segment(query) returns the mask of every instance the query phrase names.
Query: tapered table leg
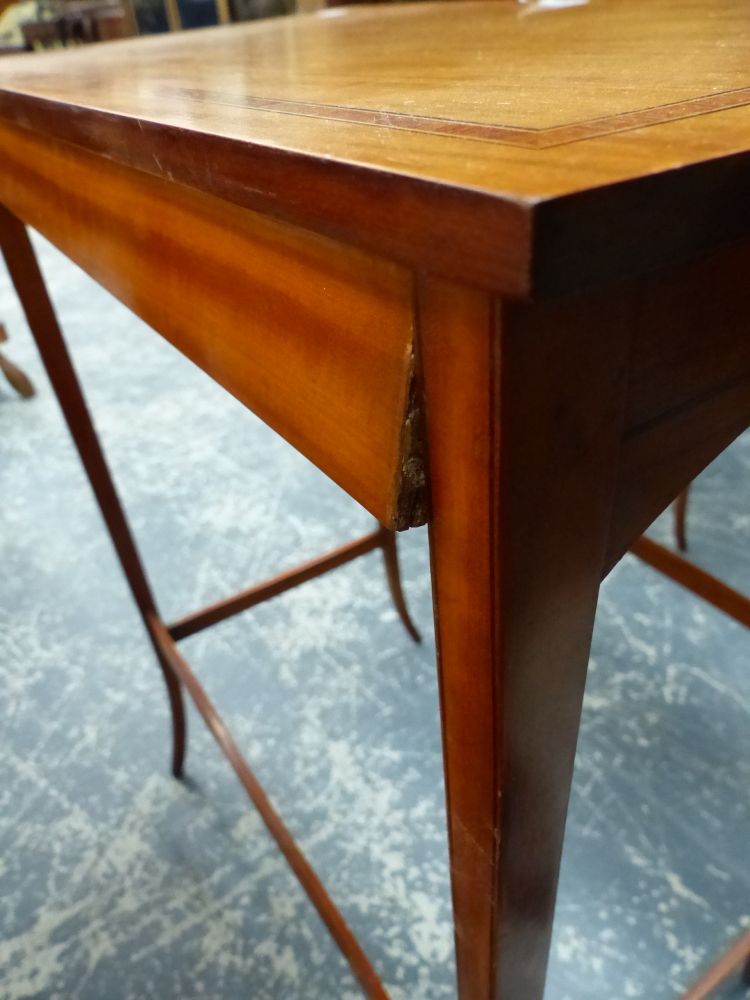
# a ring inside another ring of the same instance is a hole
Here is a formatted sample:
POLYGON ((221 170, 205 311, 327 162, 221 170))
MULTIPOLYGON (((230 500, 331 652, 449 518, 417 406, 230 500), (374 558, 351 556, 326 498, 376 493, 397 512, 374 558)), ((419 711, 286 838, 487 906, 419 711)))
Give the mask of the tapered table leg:
POLYGON ((557 880, 591 636, 605 546, 621 428, 629 326, 611 303, 506 307, 481 293, 437 281, 425 281, 420 294, 420 347, 425 391, 431 489, 431 549, 437 633, 452 883, 460 1000, 542 1000, 557 880))
POLYGON ((25 227, 21 221, 0 204, 0 244, 9 272, 75 444, 93 489, 104 519, 163 672, 171 705, 173 728, 173 773, 179 777, 182 772, 185 749, 185 713, 180 683, 156 640, 151 622, 156 616, 155 603, 79 384, 69 356, 25 227))

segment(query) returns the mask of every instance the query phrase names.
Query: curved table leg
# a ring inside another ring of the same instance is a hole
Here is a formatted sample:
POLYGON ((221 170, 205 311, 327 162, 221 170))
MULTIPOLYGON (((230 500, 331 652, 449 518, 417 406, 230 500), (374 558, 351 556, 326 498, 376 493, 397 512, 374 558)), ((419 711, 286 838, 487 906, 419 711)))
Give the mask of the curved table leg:
MULTIPOLYGON (((14 389, 24 398, 32 398, 35 394, 35 389, 31 381, 20 368, 19 368, 0 352, 0 370, 14 389)), ((8 336, 4 326, 0 323, 0 344, 8 340, 8 336)))
POLYGON ((387 578, 390 591, 394 604, 404 626, 411 637, 416 643, 421 643, 421 636, 411 618, 407 607, 402 588, 395 532, 381 525, 382 543, 382 548, 387 578))
POLYGON ((152 622, 156 615, 155 603, 124 513, 99 442, 40 271, 25 226, 4 207, 0 205, 0 245, 14 286, 21 302, 44 364, 92 487, 164 675, 171 708, 173 728, 173 754, 172 771, 179 778, 183 770, 186 736, 185 713, 181 685, 155 637, 152 622))
POLYGON ((673 509, 675 539, 679 550, 683 552, 687 550, 686 527, 686 520, 687 506, 690 487, 688 486, 680 493, 674 502, 673 509))

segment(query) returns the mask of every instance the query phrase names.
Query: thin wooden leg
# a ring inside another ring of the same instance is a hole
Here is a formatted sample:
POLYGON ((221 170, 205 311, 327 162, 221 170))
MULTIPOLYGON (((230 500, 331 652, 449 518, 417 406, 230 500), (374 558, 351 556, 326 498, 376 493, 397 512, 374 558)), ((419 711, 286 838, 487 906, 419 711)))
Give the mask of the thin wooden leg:
POLYGON ((410 616, 405 600, 402 588, 395 532, 381 525, 382 548, 387 578, 390 591, 394 604, 404 626, 411 637, 417 643, 421 643, 421 637, 410 616))
POLYGON ((660 545, 644 534, 633 544, 630 551, 646 563, 730 616, 743 625, 750 628, 750 599, 671 550, 660 545))
POLYGON ((674 529, 676 542, 680 551, 687 551, 686 526, 687 505, 690 487, 688 486, 679 494, 673 505, 674 529))
POLYGON ((719 984, 742 966, 742 976, 744 984, 750 985, 750 931, 733 944, 710 969, 683 995, 682 1000, 703 1000, 711 994, 719 984))
POLYGON ((558 873, 592 629, 606 542, 622 418, 629 327, 615 306, 576 303, 554 306, 504 307, 486 295, 443 282, 423 281, 420 294, 420 349, 425 393, 431 494, 431 544, 458 977, 459 1000, 542 1000, 558 873))
POLYGON ((0 245, 12 280, 49 377, 94 492, 123 569, 153 645, 166 682, 173 722, 173 774, 181 777, 184 761, 186 732, 184 707, 180 682, 166 658, 154 633, 152 623, 156 615, 155 603, 135 545, 66 347, 25 227, 22 222, 0 205, 0 245))

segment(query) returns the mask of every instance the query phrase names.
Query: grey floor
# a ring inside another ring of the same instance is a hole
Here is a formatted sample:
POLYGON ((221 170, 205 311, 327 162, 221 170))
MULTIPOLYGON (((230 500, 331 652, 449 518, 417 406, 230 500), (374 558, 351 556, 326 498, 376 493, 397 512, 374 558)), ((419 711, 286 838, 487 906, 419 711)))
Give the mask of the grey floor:
MULTIPOLYGON (((187 783, 174 782, 168 772, 168 717, 162 682, 5 273, 0 274, 0 316, 13 336, 7 352, 35 378, 40 395, 26 403, 0 385, 0 998, 176 999, 351 1000, 360 995, 347 969, 199 720, 192 717, 187 783)), ((750 634, 628 556, 603 585, 594 639, 555 928, 546 1000, 675 998, 706 962, 750 921, 750 634)), ((280 809, 374 961, 395 1000, 453 998, 455 992, 427 546, 423 529, 399 538, 409 601, 426 641, 413 646, 394 615, 376 553, 185 643, 190 659, 280 809)), ((185 613, 368 530, 371 518, 311 466, 43 241, 37 240, 45 271, 166 618, 185 613)), ((750 593, 750 437, 745 436, 697 482, 689 515, 693 555, 699 563, 750 593)), ((720 996, 746 996, 735 981, 720 996)))

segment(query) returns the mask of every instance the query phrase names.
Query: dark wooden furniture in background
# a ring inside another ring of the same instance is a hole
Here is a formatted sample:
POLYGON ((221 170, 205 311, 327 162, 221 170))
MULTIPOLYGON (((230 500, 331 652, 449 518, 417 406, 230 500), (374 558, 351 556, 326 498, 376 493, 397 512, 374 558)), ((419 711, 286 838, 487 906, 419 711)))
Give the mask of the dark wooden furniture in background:
POLYGON ((53 4, 55 16, 50 18, 25 22, 20 26, 28 49, 51 48, 91 43, 128 37, 138 34, 137 24, 132 0, 56 0, 53 4))
MULTIPOLYGON (((32 224, 293 444, 390 529, 421 523, 429 513, 460 1000, 541 1000, 590 640, 600 580, 685 485, 750 423, 750 201, 750 27, 743 0, 609 0, 557 10, 499 0, 491 3, 388 4, 13 60, 0 67, 0 191, 3 250, 54 378, 66 380, 67 363, 19 221, 32 224)), ((163 624, 140 602, 171 691, 178 735, 181 684, 187 686, 350 960, 368 997, 384 998, 384 990, 277 821, 163 624)), ((67 413, 98 492, 106 482, 96 442, 78 417, 67 413)), ((131 577, 142 572, 120 520, 113 536, 131 577)))

